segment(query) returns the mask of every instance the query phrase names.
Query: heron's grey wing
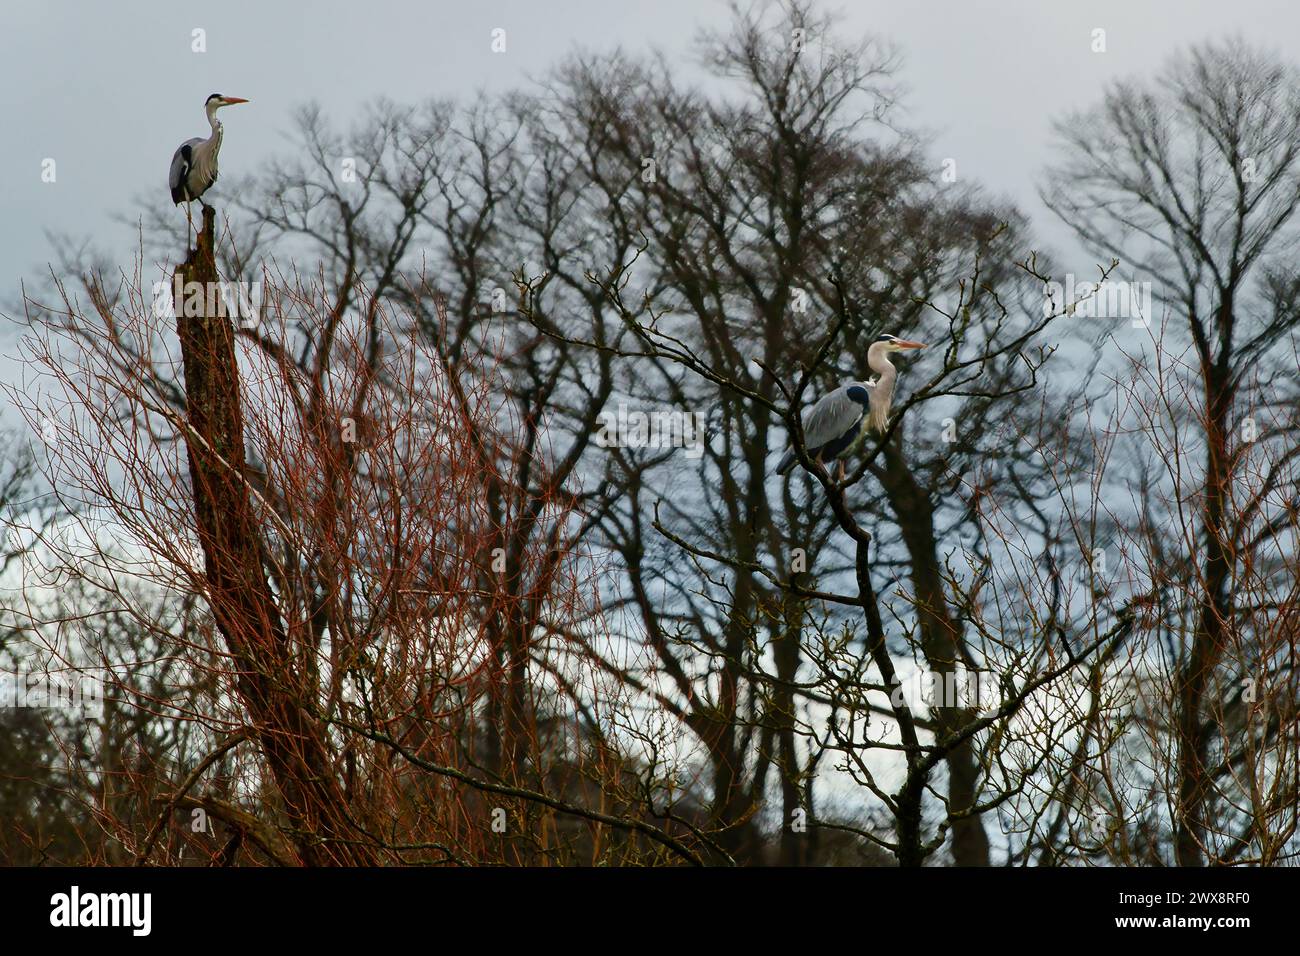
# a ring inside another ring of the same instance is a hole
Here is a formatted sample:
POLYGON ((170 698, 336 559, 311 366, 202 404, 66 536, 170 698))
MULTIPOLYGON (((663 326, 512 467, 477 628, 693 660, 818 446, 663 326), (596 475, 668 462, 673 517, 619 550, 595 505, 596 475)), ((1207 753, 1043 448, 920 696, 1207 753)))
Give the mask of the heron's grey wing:
POLYGON ((829 393, 817 402, 806 417, 803 424, 806 447, 811 450, 818 448, 843 435, 857 424, 864 413, 863 407, 849 397, 847 388, 841 387, 829 393))
POLYGON ((181 145, 174 154, 169 173, 169 186, 174 202, 179 203, 187 199, 184 190, 187 176, 192 164, 192 150, 195 145, 203 141, 199 138, 192 138, 181 145))

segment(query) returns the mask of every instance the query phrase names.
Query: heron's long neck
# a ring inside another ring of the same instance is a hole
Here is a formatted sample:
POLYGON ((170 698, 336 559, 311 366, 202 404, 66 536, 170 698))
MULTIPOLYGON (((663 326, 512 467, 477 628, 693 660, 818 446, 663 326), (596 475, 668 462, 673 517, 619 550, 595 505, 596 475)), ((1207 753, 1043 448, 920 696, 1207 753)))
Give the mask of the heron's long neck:
POLYGON ((883 434, 888 421, 897 372, 884 351, 873 345, 868 352, 868 367, 879 376, 870 394, 871 424, 876 432, 883 434))
POLYGON ((213 134, 209 137, 208 142, 214 149, 220 146, 223 134, 223 128, 222 123, 216 118, 216 109, 208 109, 206 113, 213 134))

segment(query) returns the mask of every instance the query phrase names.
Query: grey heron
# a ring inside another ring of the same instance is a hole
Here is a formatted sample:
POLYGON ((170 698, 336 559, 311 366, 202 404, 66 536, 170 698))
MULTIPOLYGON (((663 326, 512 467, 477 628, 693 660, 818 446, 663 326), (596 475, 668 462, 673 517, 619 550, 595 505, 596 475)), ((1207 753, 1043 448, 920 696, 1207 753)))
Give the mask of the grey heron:
MULTIPOLYGON (((840 481, 844 478, 845 468, 841 456, 856 446, 870 429, 883 435, 887 427, 897 373, 887 354, 892 352, 925 348, 924 344, 899 338, 889 334, 881 334, 868 350, 867 361, 869 369, 877 374, 877 379, 865 382, 857 381, 847 382, 819 399, 803 418, 804 445, 810 458, 823 463, 839 459, 840 481)), ((778 466, 777 473, 783 475, 792 468, 796 460, 794 450, 789 449, 778 466)))
POLYGON ((184 142, 174 154, 169 173, 169 187, 175 204, 186 203, 187 222, 192 229, 191 201, 198 199, 201 205, 206 206, 200 197, 216 181, 218 173, 218 154, 223 140, 223 126, 216 116, 217 110, 224 107, 249 102, 245 99, 214 93, 208 97, 205 103, 205 112, 212 132, 208 138, 195 137, 184 142))

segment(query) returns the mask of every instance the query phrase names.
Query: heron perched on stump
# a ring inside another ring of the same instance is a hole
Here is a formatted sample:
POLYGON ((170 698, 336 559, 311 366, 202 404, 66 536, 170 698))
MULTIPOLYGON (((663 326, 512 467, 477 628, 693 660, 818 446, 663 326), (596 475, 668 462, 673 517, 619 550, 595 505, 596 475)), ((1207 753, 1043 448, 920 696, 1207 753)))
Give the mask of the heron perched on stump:
POLYGON ((200 196, 212 186, 218 175, 218 154, 223 140, 223 126, 216 116, 217 110, 224 107, 249 102, 245 99, 215 93, 206 98, 205 111, 212 133, 207 139, 197 137, 187 140, 176 150, 170 167, 169 185, 173 201, 177 204, 186 203, 187 224, 192 231, 191 201, 197 200, 206 208, 200 196))
MULTIPOLYGON (((867 357, 868 367, 879 376, 872 381, 856 381, 848 382, 819 399, 803 418, 804 444, 809 458, 821 464, 839 459, 840 480, 844 480, 845 468, 842 456, 856 447, 870 429, 883 436, 887 427, 897 371, 888 358, 888 353, 925 347, 922 343, 900 339, 890 334, 881 334, 869 348, 867 357)), ((795 451, 789 449, 778 466, 777 473, 783 475, 792 468, 796 460, 795 451)))

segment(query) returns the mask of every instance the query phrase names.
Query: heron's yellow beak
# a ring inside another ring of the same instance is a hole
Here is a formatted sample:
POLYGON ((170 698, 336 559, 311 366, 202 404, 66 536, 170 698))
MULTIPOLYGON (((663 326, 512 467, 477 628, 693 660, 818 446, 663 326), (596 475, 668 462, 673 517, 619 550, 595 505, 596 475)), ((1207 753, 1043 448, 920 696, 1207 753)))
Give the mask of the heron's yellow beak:
POLYGON ((224 100, 225 105, 233 105, 250 102, 246 99, 237 97, 225 97, 224 100))
POLYGON ((924 343, 904 340, 897 340, 893 343, 897 348, 906 350, 913 349, 919 349, 927 347, 924 343))

